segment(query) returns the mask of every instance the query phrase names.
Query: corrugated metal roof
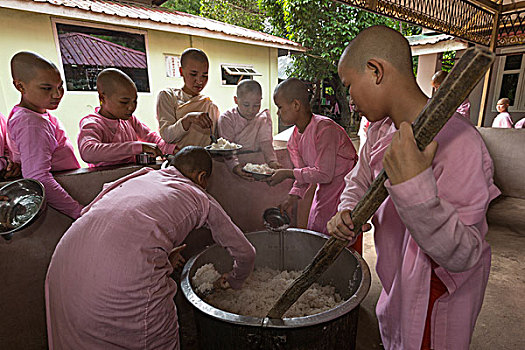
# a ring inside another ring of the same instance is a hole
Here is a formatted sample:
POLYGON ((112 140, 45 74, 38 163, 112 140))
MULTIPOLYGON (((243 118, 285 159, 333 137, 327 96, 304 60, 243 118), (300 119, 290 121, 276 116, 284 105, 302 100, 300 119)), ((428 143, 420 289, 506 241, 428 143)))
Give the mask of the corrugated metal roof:
POLYGON ((293 47, 300 51, 306 51, 300 44, 283 38, 217 21, 181 12, 173 11, 162 7, 143 5, 135 3, 129 3, 106 0, 32 0, 33 3, 45 3, 68 8, 74 8, 95 13, 99 13, 103 14, 168 24, 184 27, 190 27, 208 30, 236 37, 245 38, 263 42, 279 44, 293 47))
POLYGON ((424 45, 431 44, 435 44, 442 41, 449 40, 453 40, 456 38, 453 36, 445 34, 432 35, 424 34, 420 34, 422 35, 418 35, 408 36, 406 37, 409 42, 410 46, 424 45))
POLYGON ((135 50, 104 40, 82 33, 67 33, 59 35, 60 50, 64 64, 69 64, 99 66, 107 66, 125 68, 147 68, 146 53, 135 50))

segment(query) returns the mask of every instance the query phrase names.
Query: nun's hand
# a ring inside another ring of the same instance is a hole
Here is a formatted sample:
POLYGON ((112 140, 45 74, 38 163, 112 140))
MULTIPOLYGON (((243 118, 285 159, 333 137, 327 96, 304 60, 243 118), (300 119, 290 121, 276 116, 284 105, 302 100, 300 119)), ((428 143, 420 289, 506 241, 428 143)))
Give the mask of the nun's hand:
POLYGON ((395 132, 390 145, 385 153, 383 160, 383 166, 391 184, 394 185, 404 182, 416 176, 431 166, 438 147, 438 143, 434 140, 421 152, 416 143, 413 133, 412 126, 406 122, 402 122, 398 131, 395 132))
POLYGON ((186 248, 186 244, 182 245, 174 248, 170 253, 168 257, 169 260, 174 270, 179 270, 177 269, 183 268, 182 267, 186 261, 182 256, 181 254, 180 254, 182 250, 186 248))
POLYGON ((270 186, 274 186, 289 178, 295 179, 294 178, 293 169, 277 169, 273 174, 268 180, 266 180, 270 186))

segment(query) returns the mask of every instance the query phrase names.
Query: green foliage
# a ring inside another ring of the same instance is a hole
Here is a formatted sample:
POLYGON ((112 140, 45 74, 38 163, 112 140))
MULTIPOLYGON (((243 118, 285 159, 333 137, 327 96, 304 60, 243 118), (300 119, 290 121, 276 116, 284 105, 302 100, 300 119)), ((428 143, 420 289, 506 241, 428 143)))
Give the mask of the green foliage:
MULTIPOLYGON (((384 25, 400 30, 400 22, 330 0, 259 0, 259 5, 267 13, 272 33, 300 43, 308 49, 306 54, 296 56, 292 75, 306 80, 315 81, 329 78, 337 72, 337 63, 346 45, 362 30, 373 25, 384 25)), ((402 23, 403 34, 411 36, 422 29, 402 23)))
POLYGON ((200 0, 169 0, 167 1, 161 5, 163 7, 170 8, 170 9, 191 14, 198 15, 200 14, 200 0))
POLYGON ((264 31, 264 22, 266 17, 264 13, 260 11, 259 7, 256 1, 252 0, 201 0, 200 15, 208 18, 254 30, 259 31, 264 31))
POLYGON ((454 66, 456 55, 456 51, 446 51, 442 53, 442 70, 449 72, 452 68, 454 66))
POLYGON ((314 112, 322 112, 320 105, 321 95, 320 91, 324 81, 328 81, 332 87, 341 112, 341 118, 340 123, 348 130, 352 130, 352 121, 348 105, 347 92, 337 73, 337 63, 344 49, 348 44, 361 30, 374 25, 385 25, 409 34, 418 30, 413 27, 388 18, 329 0, 259 0, 259 5, 267 14, 272 34, 284 37, 299 43, 308 49, 306 53, 294 55, 293 65, 288 74, 295 77, 313 82, 313 98, 311 103, 314 112))
POLYGON ((264 23, 266 16, 259 8, 257 1, 253 0, 169 0, 161 6, 179 11, 193 14, 250 29, 260 31, 264 31, 264 23))

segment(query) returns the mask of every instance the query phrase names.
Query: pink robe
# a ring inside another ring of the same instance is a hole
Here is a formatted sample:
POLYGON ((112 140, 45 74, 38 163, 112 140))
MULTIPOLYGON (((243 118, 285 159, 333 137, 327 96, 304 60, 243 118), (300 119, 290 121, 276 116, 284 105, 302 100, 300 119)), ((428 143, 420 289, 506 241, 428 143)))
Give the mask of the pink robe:
POLYGON ((516 129, 523 128, 524 128, 525 124, 525 118, 522 118, 522 119, 517 122, 516 121, 515 127, 516 129))
POLYGON ((10 158, 8 145, 7 144, 7 123, 6 119, 4 115, 0 113, 0 167, 0 171, 4 170, 7 166, 8 162, 7 163, 7 158, 10 158))
MULTIPOLYGON (((257 114, 253 119, 249 120, 241 116, 236 106, 220 115, 218 123, 218 132, 219 136, 243 146, 242 151, 263 151, 266 164, 272 161, 276 163, 277 159, 273 146, 272 127, 272 120, 268 108, 257 114)), ((237 157, 233 157, 226 160, 227 165, 231 169, 239 164, 237 157)))
POLYGON ((80 131, 78 137, 78 145, 81 157, 86 162, 91 163, 90 166, 103 166, 135 162, 135 155, 142 152, 142 146, 145 142, 157 144, 164 154, 173 153, 175 149, 175 145, 171 144, 166 144, 159 135, 151 130, 134 116, 127 120, 115 119, 115 120, 104 117, 98 113, 100 107, 97 107, 94 113, 82 118, 80 122, 80 131))
POLYGON ((355 165, 357 161, 357 155, 349 137, 343 128, 329 118, 313 114, 310 122, 302 133, 295 127, 287 145, 290 157, 294 167, 293 171, 295 178, 293 186, 289 194, 298 196, 302 198, 311 184, 316 185, 316 189, 309 215, 307 229, 327 234, 326 223, 336 214, 340 196, 345 186, 344 177, 355 165))
POLYGON ((507 112, 502 112, 497 115, 493 121, 492 126, 494 128, 513 128, 513 124, 512 119, 509 113, 507 112))
MULTIPOLYGON (((431 258, 438 264, 435 272, 448 291, 434 303, 431 319, 431 341, 433 349, 468 349, 475 322, 480 310, 489 273, 491 255, 489 246, 484 239, 487 229, 485 214, 490 201, 501 193, 493 183, 493 167, 491 158, 479 133, 465 118, 455 114, 436 137, 439 145, 432 167, 406 182, 392 186, 387 180, 386 187, 390 195, 373 217, 377 258, 376 269, 383 287, 376 310, 385 349, 420 350, 429 299, 431 268, 431 258)), ((372 123, 368 132, 368 138, 357 165, 346 177, 346 187, 342 195, 339 210, 353 209, 382 168, 382 159, 396 129, 391 120, 387 118, 380 122, 372 123)))
POLYGON ((255 254, 253 247, 216 201, 201 188, 182 175, 175 167, 160 170, 143 169, 104 186, 102 191, 64 235, 58 244, 51 260, 45 285, 49 349, 179 349, 177 313, 174 301, 177 285, 170 275, 173 270, 167 256, 173 248, 181 244, 191 230, 204 226, 210 228, 214 241, 226 248, 234 260, 233 270, 227 279, 232 287, 238 289, 253 269, 255 254))
POLYGON ((467 119, 468 120, 470 120, 470 106, 471 106, 470 102, 467 97, 467 99, 457 108, 456 112, 467 119))
POLYGON ((19 106, 15 106, 10 113, 8 120, 8 130, 9 146, 13 155, 13 161, 21 164, 22 176, 26 178, 32 178, 40 181, 45 187, 47 203, 57 210, 75 219, 79 217, 82 206, 68 194, 52 176, 51 172, 75 169, 81 168, 74 154, 73 147, 58 119, 48 113, 41 114, 19 106))

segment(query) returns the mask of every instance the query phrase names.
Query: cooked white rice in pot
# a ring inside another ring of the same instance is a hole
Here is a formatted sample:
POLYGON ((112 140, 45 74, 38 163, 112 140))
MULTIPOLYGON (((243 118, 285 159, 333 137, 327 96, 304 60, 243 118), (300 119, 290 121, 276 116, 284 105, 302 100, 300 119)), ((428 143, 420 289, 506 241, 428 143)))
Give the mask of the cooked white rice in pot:
MULTIPOLYGON (((278 299, 291 283, 300 275, 302 271, 278 271, 265 267, 255 269, 245 282, 242 289, 238 290, 230 289, 217 289, 203 298, 207 303, 222 310, 236 314, 264 318, 278 299)), ((339 294, 335 292, 335 287, 328 285, 324 286, 314 283, 285 314, 285 318, 301 317, 315 314, 329 310, 344 302, 339 294)), ((208 291, 208 287, 221 276, 211 264, 206 264, 197 270, 192 280, 193 287, 199 292, 208 291)))

